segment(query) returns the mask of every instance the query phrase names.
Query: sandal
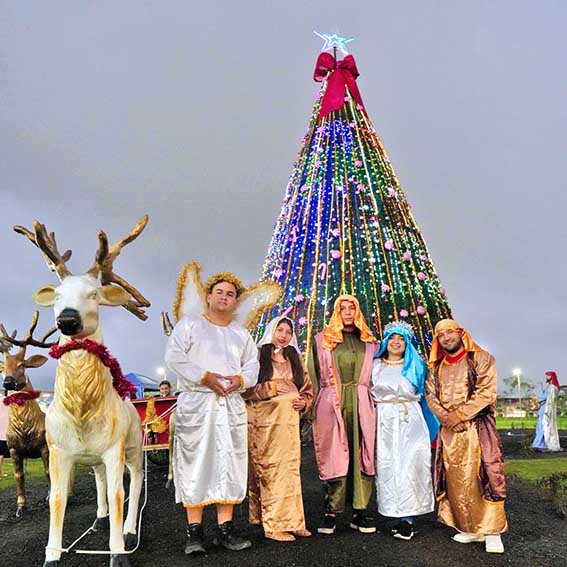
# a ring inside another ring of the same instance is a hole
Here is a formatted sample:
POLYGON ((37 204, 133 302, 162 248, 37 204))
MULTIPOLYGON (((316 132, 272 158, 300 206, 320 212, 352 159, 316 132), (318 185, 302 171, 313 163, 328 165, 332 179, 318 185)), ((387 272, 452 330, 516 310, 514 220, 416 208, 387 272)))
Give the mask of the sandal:
POLYGON ((304 528, 302 529, 296 530, 292 532, 292 534, 298 537, 309 537, 312 535, 311 532, 304 528))
POLYGON ((288 541, 295 541, 295 537, 291 534, 286 532, 265 532, 265 537, 272 540, 285 542, 288 541))

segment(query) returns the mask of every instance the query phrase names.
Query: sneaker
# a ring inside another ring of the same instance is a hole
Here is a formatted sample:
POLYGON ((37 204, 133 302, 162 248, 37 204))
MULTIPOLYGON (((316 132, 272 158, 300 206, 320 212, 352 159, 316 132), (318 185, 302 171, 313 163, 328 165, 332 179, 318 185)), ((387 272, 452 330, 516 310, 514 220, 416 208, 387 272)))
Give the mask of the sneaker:
POLYGON ((234 534, 234 527, 232 521, 228 521, 217 526, 217 535, 213 541, 214 545, 223 547, 232 551, 239 551, 251 547, 251 542, 234 534))
POLYGON ((456 534, 451 538, 456 542, 465 544, 477 542, 484 542, 486 537, 482 534, 474 534, 461 532, 456 534))
POLYGON ((197 523, 193 523, 188 525, 186 529, 187 537, 187 541, 184 552, 189 555, 196 553, 205 553, 206 551, 203 544, 204 539, 203 528, 201 524, 197 523))
POLYGON ((368 518, 366 514, 361 512, 357 512, 359 513, 354 513, 350 525, 351 528, 358 531, 362 533, 376 533, 376 527, 370 518, 368 518))
POLYGON ((407 521, 401 521, 396 527, 392 529, 393 535, 396 538, 406 540, 411 540, 415 533, 413 530, 413 524, 407 521))
POLYGON ((329 535, 333 534, 336 528, 336 516, 331 514, 325 514, 324 521, 322 526, 318 527, 317 531, 321 534, 329 535))
POLYGON ((504 547, 500 535, 485 535, 485 551, 489 553, 504 553, 504 547))

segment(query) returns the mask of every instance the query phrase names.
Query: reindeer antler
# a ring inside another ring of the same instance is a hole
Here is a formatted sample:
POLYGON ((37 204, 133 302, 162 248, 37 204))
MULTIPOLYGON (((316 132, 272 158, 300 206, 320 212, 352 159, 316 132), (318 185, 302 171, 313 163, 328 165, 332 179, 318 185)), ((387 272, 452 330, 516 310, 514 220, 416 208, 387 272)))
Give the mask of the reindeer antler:
POLYGON ((49 348, 57 343, 57 341, 51 342, 46 342, 49 337, 57 331, 57 327, 53 327, 46 332, 39 340, 33 338, 33 333, 36 329, 39 317, 39 311, 34 311, 31 324, 25 337, 21 340, 16 339, 17 331, 14 331, 10 337, 1 323, 0 326, 0 331, 2 335, 0 338, 0 343, 9 343, 7 344, 18 346, 24 349, 28 346, 33 346, 41 348, 49 348))
POLYGON ((14 330, 12 335, 8 335, 8 334, 3 324, 0 323, 0 353, 6 353, 10 351, 13 345, 10 339, 14 339, 18 331, 14 330))
POLYGON ((170 336, 173 330, 174 326, 171 321, 168 312, 161 312, 161 321, 162 329, 163 333, 167 336, 170 336))
POLYGON ((38 221, 34 221, 34 233, 24 227, 19 225, 13 227, 14 231, 23 235, 29 239, 41 252, 50 270, 55 272, 61 281, 71 273, 66 266, 66 262, 71 258, 72 251, 68 250, 62 254, 59 253, 54 232, 48 234, 45 226, 38 221))
POLYGON ((151 305, 149 301, 132 285, 113 271, 113 263, 122 250, 122 248, 137 238, 144 229, 149 219, 148 215, 144 215, 127 236, 115 244, 109 247, 107 234, 102 230, 98 232, 99 247, 96 253, 94 262, 88 272, 92 276, 97 278, 100 272, 102 285, 116 284, 129 293, 132 297, 124 307, 129 311, 142 320, 147 320, 147 315, 143 310, 151 305))

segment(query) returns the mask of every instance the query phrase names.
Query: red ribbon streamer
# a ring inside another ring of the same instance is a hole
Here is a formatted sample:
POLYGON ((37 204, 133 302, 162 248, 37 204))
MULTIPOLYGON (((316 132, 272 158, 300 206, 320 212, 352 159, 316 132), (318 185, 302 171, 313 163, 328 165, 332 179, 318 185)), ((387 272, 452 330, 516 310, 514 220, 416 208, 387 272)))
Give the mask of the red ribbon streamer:
POLYGON ((40 394, 38 391, 32 391, 27 391, 15 393, 8 396, 3 399, 3 404, 7 406, 14 405, 20 406, 24 405, 28 401, 33 400, 38 398, 40 394))
POLYGON ((321 82, 327 79, 327 85, 319 113, 318 119, 323 118, 335 110, 339 110, 345 103, 346 90, 347 87, 354 100, 364 108, 361 96, 356 83, 356 79, 359 75, 353 55, 347 55, 342 61, 337 61, 330 53, 324 52, 319 55, 314 72, 314 81, 321 82))
POLYGON ((136 387, 128 380, 124 377, 118 361, 108 351, 104 345, 95 341, 89 339, 77 340, 74 339, 62 345, 55 345, 51 347, 49 353, 52 358, 58 359, 66 353, 73 350, 84 350, 98 357, 104 365, 110 370, 113 380, 113 386, 121 398, 125 399, 136 393, 136 387))

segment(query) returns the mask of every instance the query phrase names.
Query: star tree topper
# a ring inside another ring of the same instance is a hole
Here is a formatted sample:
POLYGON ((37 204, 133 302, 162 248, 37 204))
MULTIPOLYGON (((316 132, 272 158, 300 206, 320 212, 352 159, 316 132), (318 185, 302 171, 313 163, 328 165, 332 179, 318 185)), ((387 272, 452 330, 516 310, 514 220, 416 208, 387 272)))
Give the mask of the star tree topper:
POLYGON ((326 51, 336 47, 346 55, 348 55, 346 44, 352 42, 356 38, 349 38, 345 36, 341 36, 337 34, 321 34, 315 30, 314 32, 317 36, 324 40, 324 44, 321 51, 326 51))

